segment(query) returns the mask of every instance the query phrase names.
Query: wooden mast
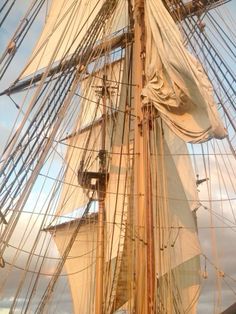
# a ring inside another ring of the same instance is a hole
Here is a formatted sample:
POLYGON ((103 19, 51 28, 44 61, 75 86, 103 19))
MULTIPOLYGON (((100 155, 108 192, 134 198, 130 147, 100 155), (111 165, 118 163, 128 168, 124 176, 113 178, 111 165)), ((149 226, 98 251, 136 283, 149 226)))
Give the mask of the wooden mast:
POLYGON ((107 92, 106 79, 107 79, 105 74, 103 77, 103 84, 101 88, 101 92, 103 107, 103 112, 101 126, 101 149, 99 152, 99 172, 100 174, 98 182, 98 199, 99 203, 98 214, 98 225, 97 246, 96 269, 96 287, 95 294, 96 292, 95 299, 95 314, 103 314, 103 289, 104 285, 103 281, 104 269, 104 247, 105 249, 104 240, 104 229, 105 207, 105 202, 106 186, 107 178, 106 155, 106 98, 107 92))
POLYGON ((153 224, 152 191, 150 173, 150 155, 149 140, 151 111, 151 107, 147 106, 142 106, 141 97, 141 92, 145 82, 145 41, 144 0, 135 0, 134 7, 134 80, 135 84, 134 101, 134 108, 136 117, 135 130, 135 149, 134 176, 135 208, 136 216, 135 222, 137 229, 138 239, 136 239, 136 254, 135 291, 135 312, 139 314, 155 314, 155 263, 153 233, 153 224))

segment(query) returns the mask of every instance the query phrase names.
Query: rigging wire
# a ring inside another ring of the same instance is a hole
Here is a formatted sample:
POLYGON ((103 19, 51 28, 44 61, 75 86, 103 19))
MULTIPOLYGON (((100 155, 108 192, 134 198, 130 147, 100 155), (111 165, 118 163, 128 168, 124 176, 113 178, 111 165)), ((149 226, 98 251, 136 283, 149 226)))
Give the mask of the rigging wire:
MULTIPOLYGON (((7 9, 5 14, 1 20, 0 23, 0 29, 8 16, 14 5, 16 1, 17 0, 13 0, 9 7, 7 9)), ((0 13, 1 13, 10 1, 8 0, 5 1, 5 2, 0 9, 0 13)))
MULTIPOLYGON (((207 255, 203 254, 201 254, 207 261, 212 267, 214 267, 217 272, 221 272, 223 271, 219 268, 218 267, 207 255)), ((236 283, 236 278, 234 278, 227 273, 225 272, 223 272, 225 276, 232 280, 232 281, 236 283)))
POLYGON ((214 28, 214 29, 220 37, 223 42, 229 50, 234 57, 235 59, 236 57, 236 55, 234 51, 230 46, 229 43, 236 49, 236 45, 235 43, 228 35, 221 26, 210 12, 209 11, 206 15, 212 23, 211 24, 214 28), (222 34, 220 32, 221 30, 222 34), (227 42, 226 40, 227 38, 227 42))
MULTIPOLYGON (((58 264, 56 269, 54 273, 55 276, 51 279, 41 299, 37 308, 36 313, 42 313, 43 310, 46 304, 49 300, 51 296, 52 292, 60 274, 61 274, 63 268, 67 258, 74 243, 76 239, 76 237, 80 229, 81 225, 80 221, 76 227, 71 236, 62 256, 62 261, 58 264)), ((88 213, 89 212, 92 200, 90 200, 86 207, 82 216, 83 217, 85 217, 88 213)))
MULTIPOLYGON (((205 153, 205 156, 210 156, 210 153, 205 153)), ((30 171, 31 171, 31 170, 30 169, 30 171)), ((228 200, 228 199, 227 198, 227 200, 228 200)), ((219 200, 218 199, 218 201, 219 201, 219 200)), ((221 227, 220 226, 220 228, 221 228, 221 227)), ((59 274, 59 276, 60 276, 60 275, 59 274)))
POLYGON ((5 0, 5 1, 0 8, 0 14, 6 6, 9 1, 10 0, 5 0))
POLYGON ((45 2, 45 0, 33 0, 28 9, 23 19, 21 20, 19 25, 13 36, 7 46, 0 59, 0 63, 1 67, 0 72, 0 79, 2 79, 8 68, 13 59, 16 54, 17 51, 23 42, 31 27, 41 10, 45 2))
MULTIPOLYGON (((67 273, 61 273, 58 275, 54 273, 50 273, 40 272, 32 270, 27 269, 27 273, 35 274, 36 275, 38 274, 44 276, 48 276, 53 278, 54 277, 67 277, 75 275, 84 271, 91 268, 95 263, 95 262, 77 271, 71 272, 72 273, 65 272, 67 273)), ((19 270, 25 271, 25 268, 22 267, 14 264, 13 267, 19 270)), ((6 261, 5 260, 5 264, 11 266, 13 264, 6 261)))
MULTIPOLYGON (((50 115, 53 115, 55 121, 57 114, 60 110, 60 106, 67 95, 67 93, 64 93, 60 92, 61 88, 61 78, 59 77, 57 81, 57 85, 56 89, 52 90, 53 94, 57 96, 56 91, 59 95, 57 97, 59 104, 57 111, 52 105, 56 104, 56 99, 54 98, 48 102, 47 103, 43 102, 44 111, 41 112, 41 118, 40 118, 38 123, 37 124, 34 128, 34 130, 30 136, 32 138, 39 127, 40 126, 40 122, 43 121, 45 114, 49 111, 49 113, 48 117, 44 123, 43 128, 41 126, 41 134, 45 129, 47 124, 50 120, 50 115), (51 114, 49 110, 50 108, 50 106, 51 108, 51 114)), ((24 161, 25 164, 29 158, 30 156, 32 161, 33 159, 34 161, 34 156, 36 157, 38 153, 45 144, 43 139, 40 143, 37 143, 37 147, 35 151, 33 157, 32 154, 34 146, 36 147, 36 141, 35 143, 31 149, 31 153, 26 155, 26 157, 24 161)), ((69 88, 67 86, 72 84, 73 78, 70 78, 63 82, 65 88, 69 88)), ((15 169, 17 165, 20 160, 21 160, 21 156, 19 156, 14 162, 14 167, 15 169)), ((10 159, 9 160, 3 167, 1 170, 6 172, 10 159)), ((10 177, 12 173, 12 169, 4 179, 5 183, 10 177)), ((25 179, 27 172, 26 170, 25 173, 22 177, 20 181, 22 185, 24 179, 25 179)), ((85 38, 85 44, 90 40, 89 36, 88 38, 85 38)), ((19 170, 18 175, 20 178, 20 174, 23 168, 22 167, 19 170)), ((2 203, 3 203, 7 197, 6 193, 4 198, 3 196, 2 203)), ((17 189, 14 195, 14 199, 15 198, 19 189, 17 189)), ((28 136, 29 131, 29 127, 28 130, 25 134, 28 136)), ((96 31, 97 32, 101 31, 99 27, 96 31)), ((99 18, 97 23, 97 20, 95 24, 100 23, 99 18)), ((90 36, 95 37, 94 35, 90 35, 90 36)), ((90 27, 94 27, 93 25, 90 27)), ((74 78, 75 74, 73 74, 74 78)), ((10 192, 8 189, 8 193, 10 192)), ((32 123, 34 122, 33 120, 32 123)))
MULTIPOLYGON (((107 105, 105 105, 103 106, 109 109, 115 110, 115 112, 120 112, 124 114, 125 115, 127 114, 131 116, 136 117, 135 114, 132 113, 127 111, 128 110, 122 110, 118 108, 114 108, 114 107, 107 105)), ((75 93, 76 97, 77 95, 78 97, 89 101, 89 102, 97 104, 97 102, 91 99, 88 99, 88 98, 77 93, 75 93)), ((101 107, 104 105, 100 104, 98 105, 101 107)))
MULTIPOLYGON (((227 229, 233 229, 231 230, 235 232, 234 228, 236 227, 236 224, 226 217, 223 217, 225 216, 219 214, 211 208, 208 207, 202 204, 201 204, 204 209, 210 211, 208 212, 212 212, 213 215, 222 222, 229 228, 227 229), (228 221, 231 225, 228 225, 227 223, 228 221), (226 220, 227 222, 225 222, 226 220)), ((218 228, 221 228, 221 226, 218 226, 218 228)), ((214 227, 217 228, 217 226, 214 227)), ((201 228, 200 226, 199 228, 201 228)))

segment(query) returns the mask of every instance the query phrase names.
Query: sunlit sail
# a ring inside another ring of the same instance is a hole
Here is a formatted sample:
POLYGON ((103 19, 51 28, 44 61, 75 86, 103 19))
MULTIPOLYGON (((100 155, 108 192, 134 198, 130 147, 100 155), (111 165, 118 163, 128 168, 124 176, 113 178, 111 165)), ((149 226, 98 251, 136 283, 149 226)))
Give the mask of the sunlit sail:
MULTIPOLYGON (((9 100, 17 114, 1 157, 0 213, 1 225, 0 258, 1 274, 0 284, 1 298, 9 300, 4 308, 11 313, 81 313, 90 314, 127 313, 150 314, 203 313, 204 287, 212 286, 213 272, 216 277, 212 305, 215 313, 219 313, 235 299, 235 279, 220 260, 222 242, 235 231, 235 150, 236 144, 235 67, 231 65, 235 59, 236 38, 232 31, 233 20, 227 12, 228 22, 222 25, 222 10, 230 5, 228 1, 96 0, 32 0, 2 51, 0 58, 0 75, 3 82, 0 99, 9 100), (27 48, 31 31, 37 21, 42 26, 29 55, 24 62, 20 62, 22 46, 27 48), (222 288, 224 284, 231 288, 232 297, 227 299, 222 288), (12 68, 18 61, 20 65, 15 74, 12 68)), ((20 4, 9 5, 7 0, 0 8, 1 25, 8 25, 20 4)))

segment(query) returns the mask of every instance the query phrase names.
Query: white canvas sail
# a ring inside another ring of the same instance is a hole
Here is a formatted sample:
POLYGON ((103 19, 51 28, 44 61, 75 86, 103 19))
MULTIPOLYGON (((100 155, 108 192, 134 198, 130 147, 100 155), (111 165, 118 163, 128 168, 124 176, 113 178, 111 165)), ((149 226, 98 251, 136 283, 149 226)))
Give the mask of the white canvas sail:
MULTIPOLYGON (((172 312, 173 308, 171 301, 174 297, 179 302, 176 306, 184 312, 195 313, 197 300, 199 296, 200 274, 199 256, 201 252, 197 236, 195 222, 192 211, 198 204, 196 188, 189 157, 185 154, 187 145, 179 139, 169 130, 165 128, 165 138, 163 143, 159 137, 156 147, 160 153, 156 159, 160 168, 156 169, 157 163, 152 167, 153 179, 153 188, 157 188, 159 194, 153 193, 155 225, 154 229, 156 248, 156 264, 158 283, 158 292, 167 302, 162 301, 164 307, 172 312), (189 180, 187 184, 184 179, 187 172, 189 180), (164 152, 160 148, 164 146, 164 152), (158 179, 155 177, 158 171, 158 179)), ((117 148, 113 149, 114 153, 111 164, 110 180, 108 186, 106 201, 106 245, 105 290, 108 297, 105 302, 107 313, 113 313, 112 310, 117 309, 128 301, 127 297, 130 293, 128 280, 129 280, 128 266, 130 262, 129 252, 126 241, 131 241, 127 236, 126 224, 127 220, 128 190, 129 182, 128 169, 128 156, 124 148, 117 148)), ((84 246, 76 245, 82 235, 90 238, 92 233, 96 234, 97 223, 96 222, 91 226, 82 226, 70 254, 79 257, 84 246)), ((55 233, 56 246, 61 245, 57 237, 66 246, 66 238, 70 239, 69 224, 63 229, 59 228, 55 233)), ((69 277, 73 297, 79 288, 75 283, 81 281, 79 273, 69 277)), ((72 267, 73 260, 67 259, 66 268, 69 274, 76 269, 72 267)), ((93 241, 93 259, 96 254, 96 245, 93 241)), ((94 286, 95 282, 88 278, 87 283, 94 286)), ((76 270, 83 265, 78 261, 76 270)), ((87 269, 82 276, 87 276, 87 269)), ((90 250, 90 244, 85 249, 90 250)), ((94 267, 89 272, 94 273, 94 267)), ((90 286, 91 292, 95 288, 90 286)), ((88 288, 84 287, 84 292, 88 288)))
MULTIPOLYGON (((79 45, 102 6, 105 1, 95 0, 53 0, 51 6, 47 20, 44 28, 28 63, 20 76, 21 79, 47 67, 47 66, 63 59, 67 59, 76 49, 79 45)), ((128 25, 128 18, 127 5, 126 1, 119 1, 114 14, 107 23, 103 33, 97 40, 115 33, 128 25)), ((91 34, 87 34, 89 37, 91 34)))
POLYGON ((116 112, 119 100, 121 87, 120 83, 123 73, 123 61, 119 60, 114 62, 105 68, 94 73, 82 81, 80 91, 80 112, 78 124, 75 129, 75 135, 72 135, 67 141, 68 148, 66 156, 66 167, 63 186, 56 214, 61 215, 69 213, 76 209, 82 207, 87 203, 91 193, 87 194, 85 189, 78 184, 78 171, 80 168, 82 159, 84 164, 84 171, 99 172, 99 157, 98 157, 102 142, 101 135, 103 104, 101 93, 103 86, 103 76, 106 72, 106 82, 109 94, 105 104, 107 113, 106 132, 106 151, 110 152, 116 112))
POLYGON ((166 313, 184 313, 195 314, 197 311, 197 306, 199 298, 200 292, 200 282, 199 275, 200 263, 199 256, 197 256, 184 262, 175 268, 172 269, 171 274, 166 274, 159 278, 158 283, 158 294, 160 295, 160 299, 164 300, 162 304, 163 307, 159 306, 159 310, 163 312, 165 308, 166 313))
MULTIPOLYGON (((97 233, 97 225, 95 217, 88 219, 86 218, 79 231, 65 263, 65 267, 69 282, 73 303, 74 313, 81 313, 90 314, 94 312, 95 278, 96 249, 97 233)), ((76 226, 76 222, 70 223, 57 227, 56 231, 52 230, 52 234, 54 234, 54 240, 61 256, 62 256, 74 231, 76 226)))
MULTIPOLYGON (((92 214, 92 215, 85 217, 67 258, 65 262, 65 268, 69 283, 73 304, 74 313, 81 313, 90 314, 94 313, 95 295, 96 262, 97 246, 97 231, 98 227, 97 222, 97 214, 92 214)), ((53 236, 55 243, 60 254, 62 257, 64 253, 72 235, 75 230, 77 221, 69 223, 66 223, 50 229, 49 230, 53 236)), ((119 277, 119 281, 116 288, 116 294, 112 303, 111 299, 112 308, 107 307, 107 313, 112 313, 120 308, 128 299, 126 286, 122 285, 126 276, 126 272, 123 271, 119 277)), ((111 261, 106 261, 105 266, 106 269, 111 266, 114 270, 116 262, 114 257, 111 261)), ((124 262, 128 262, 128 258, 126 255, 124 262)), ((107 283, 109 284, 110 279, 107 283)))
POLYGON ((199 296, 200 288, 200 263, 199 258, 201 251, 198 239, 195 219, 192 211, 198 207, 198 201, 196 184, 192 169, 190 157, 186 154, 187 150, 186 144, 175 135, 172 131, 165 127, 161 129, 157 124, 155 132, 156 147, 153 148, 152 166, 152 173, 155 231, 155 247, 157 255, 156 260, 156 270, 161 284, 156 286, 160 294, 164 296, 163 307, 171 312, 175 307, 183 312, 195 313, 196 305, 199 296), (172 304, 171 299, 178 300, 178 304, 172 304), (179 296, 175 295, 175 290, 179 291, 179 296), (183 277, 183 281, 179 280, 183 277))
POLYGON ((85 150, 87 151, 85 162, 85 166, 87 171, 93 171, 97 172, 99 169, 99 164, 98 155, 100 147, 101 139, 101 127, 99 123, 90 130, 86 130, 68 140, 68 144, 69 148, 67 152, 66 159, 66 166, 65 175, 59 202, 57 209, 57 214, 61 216, 72 212, 75 210, 85 206, 88 200, 91 195, 87 195, 85 190, 79 185, 78 178, 78 172, 80 168, 80 161, 82 157, 85 150))
POLYGON ((130 52, 127 50, 124 66, 119 102, 119 110, 117 114, 114 130, 114 135, 111 147, 111 153, 109 171, 109 179, 107 187, 105 202, 106 220, 106 255, 105 253, 107 266, 105 272, 106 284, 105 303, 104 307, 106 313, 112 313, 121 306, 128 300, 128 289, 127 284, 128 272, 127 240, 127 220, 130 204, 130 197, 129 197, 131 182, 131 173, 132 165, 130 159, 131 148, 129 144, 130 132, 129 133, 130 121, 130 117, 129 112, 125 110, 128 103, 128 83, 129 61, 130 52))
POLYGON ((194 143, 205 141, 213 137, 222 138, 226 136, 226 133, 218 114, 212 94, 212 87, 203 69, 197 60, 187 51, 182 42, 179 30, 161 1, 146 1, 147 42, 146 71, 147 83, 142 93, 144 98, 143 103, 153 103, 168 126, 180 137, 186 141, 194 143))
MULTIPOLYGON (((117 60, 113 60, 113 57, 111 58, 110 63, 104 65, 102 61, 100 65, 98 62, 97 68, 101 68, 96 71, 94 71, 90 74, 81 82, 81 86, 78 95, 80 98, 80 116, 77 128, 83 128, 88 126, 92 124, 101 118, 103 113, 103 105, 105 105, 105 110, 107 115, 114 118, 115 112, 119 105, 119 99, 121 91, 121 84, 123 76, 124 68, 124 61, 120 58, 120 54, 117 54, 117 60), (107 88, 107 93, 106 97, 105 104, 103 104, 102 97, 102 92, 103 88, 107 88)), ((107 138, 111 135, 108 131, 107 138)))
MULTIPOLYGON (((213 309, 220 313, 221 297, 220 286, 225 283, 233 292, 227 279, 233 280, 226 267, 218 258, 215 240, 219 237, 222 243, 234 227, 235 177, 234 164, 235 124, 233 89, 236 85, 233 73, 222 60, 201 29, 201 15, 207 17, 207 9, 224 1, 211 0, 207 6, 206 1, 178 2, 165 1, 169 10, 180 15, 190 41, 196 34, 200 42, 197 47, 213 54, 205 63, 220 72, 225 82, 216 79, 218 90, 216 95, 230 130, 228 140, 203 143, 212 138, 223 138, 226 134, 218 115, 212 95, 212 88, 202 68, 183 46, 179 31, 160 0, 52 0, 48 18, 32 56, 13 89, 5 91, 20 109, 19 116, 26 112, 17 133, 11 137, 6 155, 1 165, 1 179, 0 192, 2 225, 0 258, 2 303, 6 312, 54 313, 72 301, 74 313, 94 314, 99 299, 105 314, 124 313, 196 314, 200 290, 200 260, 201 250, 198 239, 196 211, 199 207, 197 186, 186 142, 202 143, 193 161, 200 177, 209 179, 198 188, 201 192, 202 219, 209 212, 210 225, 206 218, 199 231, 205 239, 213 239, 206 247, 205 268, 212 267, 216 275, 217 288, 213 291, 216 302, 213 309), (98 212, 81 217, 82 212, 92 195, 95 208, 101 195, 104 223, 98 224, 98 212), (83 49, 77 49, 84 58, 77 66, 71 56, 83 41, 83 49), (105 145, 106 167, 100 167, 99 154, 105 145), (62 165, 61 158, 61 141, 68 149, 62 165), (97 14, 104 4, 111 9, 102 16, 97 14), (96 299, 97 288, 102 283, 103 297, 96 299), (91 175, 91 185, 81 179, 82 174, 91 175), (105 187, 105 197, 99 192, 99 179, 105 187), (11 92, 20 90, 22 94, 11 98, 11 92), (37 89, 24 90, 33 82, 37 89), (70 222, 55 225, 56 221, 64 221, 70 217, 70 222), (55 257, 55 247, 53 238, 60 254, 55 257), (92 31, 87 32, 93 21, 95 26, 92 31), (107 126, 102 130, 104 114, 107 126), (27 92, 32 99, 27 105, 27 92), (67 292, 66 277, 71 288, 67 292), (118 31, 129 24, 128 28, 119 33, 118 31), (19 106, 22 97, 26 100, 19 106), (100 260, 105 261, 100 269, 100 260), (106 182, 101 174, 106 174, 106 182), (104 246, 104 252, 98 249, 104 246)), ((6 68, 17 51, 25 32, 20 29, 21 35, 9 48, 6 68)), ((26 27, 31 26, 31 21, 23 19, 26 27)))
MULTIPOLYGON (((84 160, 84 170, 97 173, 99 172, 99 163, 98 154, 101 147, 102 104, 97 108, 95 89, 99 90, 99 86, 102 87, 102 73, 106 73, 107 80, 106 84, 110 85, 111 94, 107 95, 107 99, 106 138, 106 149, 108 153, 109 162, 108 173, 109 177, 105 201, 106 222, 105 227, 105 247, 104 300, 104 305, 107 313, 112 313, 127 301, 127 285, 123 285, 127 274, 127 250, 125 253, 126 228, 128 204, 128 182, 130 179, 130 170, 128 150, 129 126, 129 116, 128 111, 125 115, 125 110, 127 99, 127 78, 128 68, 124 71, 124 62, 122 60, 113 63, 82 82, 84 100, 81 109, 79 125, 83 129, 76 135, 72 136, 69 140, 69 146, 67 155, 68 167, 65 178, 65 182, 71 180, 71 184, 65 184, 63 187, 58 208, 58 214, 61 215, 70 212, 74 209, 84 205, 80 200, 88 201, 88 195, 85 189, 78 186, 78 181, 76 169, 79 169, 79 161, 84 160), (78 149, 79 145, 83 145, 83 149, 78 149)), ((80 254, 79 249, 74 242, 72 251, 78 250, 76 254, 80 254)), ((55 236, 57 246, 57 233, 60 235, 61 231, 60 227, 55 236)), ((71 264, 70 260, 66 262, 66 269, 71 264)), ((70 284, 73 292, 74 283, 70 280, 70 284)))

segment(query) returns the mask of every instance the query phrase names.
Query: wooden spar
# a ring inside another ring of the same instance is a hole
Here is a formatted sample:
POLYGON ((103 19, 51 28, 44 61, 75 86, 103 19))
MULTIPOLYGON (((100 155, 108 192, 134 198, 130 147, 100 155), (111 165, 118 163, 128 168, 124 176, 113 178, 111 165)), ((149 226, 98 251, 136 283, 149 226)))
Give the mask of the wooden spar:
POLYGON ((97 246, 96 267, 96 277, 95 298, 95 314, 102 314, 103 312, 103 284, 104 262, 104 216, 105 204, 104 197, 100 196, 99 198, 98 219, 98 231, 97 246))
POLYGON ((141 95, 141 91, 145 83, 144 69, 145 71, 145 37, 144 10, 144 0, 135 0, 134 17, 135 22, 134 31, 134 80, 135 84, 134 103, 136 119, 135 130, 135 154, 136 156, 134 164, 134 189, 136 197, 135 202, 136 221, 138 237, 136 246, 137 256, 136 260, 135 297, 135 312, 139 314, 155 314, 155 264, 153 236, 152 205, 150 171, 150 157, 148 144, 149 142, 149 118, 150 110, 147 108, 142 108, 141 95))
MULTIPOLYGON (((134 94, 134 110, 136 118, 135 121, 135 132, 134 153, 136 157, 134 159, 134 195, 137 195, 134 199, 134 204, 135 212, 134 223, 137 227, 136 233, 139 238, 143 239, 141 224, 140 220, 142 220, 141 213, 144 207, 144 199, 143 197, 144 193, 143 180, 140 180, 138 174, 143 173, 142 164, 142 156, 140 153, 142 150, 142 140, 140 134, 141 106, 141 99, 140 97, 143 83, 142 72, 141 49, 141 37, 142 33, 141 26, 139 19, 139 2, 140 1, 136 0, 134 8, 134 39, 133 58, 134 80, 135 85, 134 94)), ((143 246, 141 242, 136 239, 135 252, 135 262, 134 285, 135 290, 134 293, 134 301, 135 313, 139 314, 144 313, 143 308, 143 303, 145 306, 145 296, 143 292, 143 298, 141 301, 142 288, 142 284, 145 292, 146 291, 144 279, 144 267, 139 268, 143 263, 143 257, 142 259, 143 251, 143 246)))
POLYGON ((146 185, 145 190, 146 216, 146 223, 147 245, 147 279, 148 301, 148 313, 153 314, 155 313, 155 288, 156 282, 155 277, 155 266, 154 243, 153 218, 153 213, 152 190, 151 174, 150 159, 150 139, 149 135, 150 131, 151 116, 151 107, 149 108, 144 108, 144 115, 145 113, 143 130, 145 155, 145 172, 146 176, 145 181, 146 185))
POLYGON ((172 17, 175 21, 182 20, 183 20, 189 16, 201 14, 207 10, 210 10, 214 8, 230 1, 231 0, 212 0, 190 1, 186 3, 184 3, 181 1, 174 1, 173 5, 169 3, 172 1, 165 1, 167 0, 163 1, 167 9, 172 16, 172 17))
MULTIPOLYGON (((104 230, 105 202, 106 186, 106 182, 107 178, 106 177, 103 183, 101 179, 98 184, 98 198, 99 202, 98 215, 98 229, 97 246, 96 269, 96 279, 95 302, 95 314, 103 314, 103 289, 104 285, 103 281, 104 269, 104 247, 105 249, 104 240, 104 230)), ((99 154, 100 166, 99 172, 103 175, 107 173, 106 160, 106 111, 107 113, 106 104, 106 97, 107 93, 106 82, 106 74, 103 77, 103 84, 101 92, 103 104, 103 112, 101 124, 101 149, 99 154)))
MULTIPOLYGON (((82 64, 87 64, 88 56, 92 54, 95 61, 99 57, 103 56, 107 50, 108 46, 111 51, 119 47, 122 47, 133 40, 133 33, 124 33, 122 34, 107 40, 105 42, 101 43, 87 51, 83 55, 76 58, 76 60, 72 59, 66 60, 64 62, 54 66, 49 72, 49 77, 59 73, 64 70, 69 66, 77 64, 77 60, 80 59, 82 64)), ((165 0, 164 3, 167 9, 172 16, 175 21, 182 20, 189 16, 193 15, 197 15, 201 13, 206 10, 209 10, 221 5, 230 1, 231 0, 213 0, 191 1, 187 3, 178 2, 173 5, 169 1, 165 0)), ((35 75, 27 79, 21 81, 17 80, 14 84, 7 89, 0 93, 0 96, 6 94, 12 94, 23 90, 35 84, 40 81, 43 76, 44 72, 35 75)))
MULTIPOLYGON (((164 3, 167 9, 172 16, 175 21, 182 20, 189 16, 201 14, 204 10, 210 10, 214 8, 230 1, 231 0, 213 0, 191 1, 187 3, 182 3, 182 1, 172 4, 171 5, 171 1, 163 0, 164 3)), ((116 48, 124 46, 128 42, 132 42, 133 34, 129 33, 124 33, 113 38, 109 39, 101 44, 99 44, 94 48, 91 49, 89 53, 94 53, 94 60, 100 56, 104 55, 108 46, 112 50, 116 48)), ((30 78, 22 81, 17 80, 14 84, 7 89, 0 93, 0 96, 6 94, 10 94, 18 92, 23 90, 35 84, 40 81, 43 76, 44 72, 37 74, 30 78)), ((56 74, 61 72, 61 68, 65 69, 67 66, 71 65, 71 61, 75 63, 75 60, 65 60, 63 64, 59 64, 52 68, 49 72, 49 77, 56 74)), ((3 56, 5 58, 9 53, 9 57, 12 58, 12 56, 7 49, 3 56)), ((87 51, 84 55, 79 57, 82 60, 88 56, 87 51)), ((12 43, 16 40, 13 36, 12 43)), ((13 35, 16 36, 17 34, 13 35)))
MULTIPOLYGON (((77 56, 75 58, 71 58, 67 60, 65 60, 59 64, 54 66, 49 72, 48 77, 56 75, 62 72, 66 69, 70 67, 76 66, 78 64, 78 60, 80 60, 80 66, 86 65, 88 62, 92 62, 106 54, 108 47, 110 51, 111 51, 117 48, 125 46, 127 43, 131 42, 133 37, 131 33, 124 33, 100 43, 93 48, 89 47, 83 55, 77 56)), ((21 81, 17 81, 11 86, 0 94, 0 96, 6 94, 12 94, 23 90, 31 86, 31 87, 35 84, 41 80, 44 74, 44 70, 43 72, 35 75, 27 79, 21 81)))
POLYGON ((236 312, 236 303, 233 304, 221 313, 222 314, 235 314, 236 312))

